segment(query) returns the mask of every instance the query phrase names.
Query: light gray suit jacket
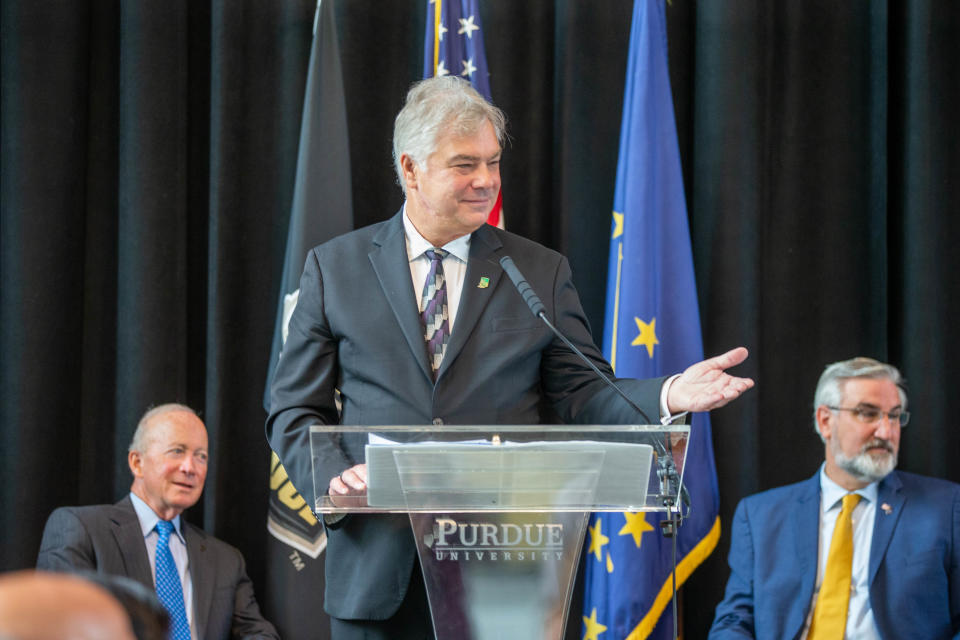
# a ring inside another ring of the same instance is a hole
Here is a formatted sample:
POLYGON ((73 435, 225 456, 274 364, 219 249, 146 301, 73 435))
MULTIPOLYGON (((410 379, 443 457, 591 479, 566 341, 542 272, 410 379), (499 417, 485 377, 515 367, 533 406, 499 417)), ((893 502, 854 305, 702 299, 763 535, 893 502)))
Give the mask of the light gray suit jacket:
MULTIPOLYGON (((131 499, 127 496, 116 504, 57 508, 49 517, 45 527, 37 562, 37 569, 71 572, 88 570, 106 574, 126 576, 154 589, 152 574, 145 543, 131 499)), ((195 625, 202 640, 224 640, 232 638, 279 638, 274 627, 262 617, 254 595, 253 586, 245 570, 245 562, 240 551, 181 519, 183 536, 186 543, 194 594, 195 625)))
MULTIPOLYGON (((265 432, 296 487, 309 501, 314 496, 308 428, 311 424, 384 425, 464 424, 533 424, 557 421, 586 424, 635 424, 645 422, 533 315, 499 265, 499 258, 509 254, 544 303, 548 318, 604 372, 613 373, 594 344, 572 280, 568 262, 562 255, 521 237, 485 224, 473 234, 460 302, 445 356, 434 383, 428 361, 406 251, 401 212, 389 220, 336 238, 310 251, 300 285, 300 293, 271 391, 271 409, 265 432), (342 412, 338 415, 334 396, 335 388, 341 392, 342 412), (543 417, 544 408, 556 413, 543 417)), ((396 611, 405 596, 415 558, 415 546, 407 518, 380 516, 350 517, 328 532, 326 610, 336 618, 384 620, 396 611)), ((323 493, 330 478, 364 459, 365 436, 327 441, 318 461, 319 493, 323 493)), ((620 380, 620 386, 656 421, 662 379, 645 381, 620 380)))

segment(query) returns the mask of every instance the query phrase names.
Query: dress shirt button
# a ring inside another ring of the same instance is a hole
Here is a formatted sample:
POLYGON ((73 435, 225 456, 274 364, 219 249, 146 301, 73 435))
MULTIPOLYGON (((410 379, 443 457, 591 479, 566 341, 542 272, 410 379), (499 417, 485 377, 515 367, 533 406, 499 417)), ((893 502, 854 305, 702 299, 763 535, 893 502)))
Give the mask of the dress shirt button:
POLYGON ((437 425, 443 425, 444 423, 443 419, 438 417, 432 420, 432 424, 437 425))

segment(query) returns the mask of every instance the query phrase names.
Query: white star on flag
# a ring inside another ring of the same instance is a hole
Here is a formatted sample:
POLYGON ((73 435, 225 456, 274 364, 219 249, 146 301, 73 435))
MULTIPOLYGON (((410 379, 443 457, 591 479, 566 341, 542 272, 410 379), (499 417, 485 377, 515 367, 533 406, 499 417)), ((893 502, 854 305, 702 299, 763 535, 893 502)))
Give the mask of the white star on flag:
POLYGON ((465 19, 461 18, 459 20, 461 26, 458 30, 458 34, 465 34, 468 38, 472 38, 472 32, 480 28, 474 24, 474 16, 472 15, 465 19))
MULTIPOLYGON (((458 75, 469 82, 486 100, 491 101, 491 95, 489 79, 490 74, 484 49, 485 34, 482 23, 483 18, 479 9, 479 0, 427 0, 424 36, 424 55, 423 78, 458 75)), ((488 215, 488 223, 503 229, 502 194, 498 192, 496 202, 488 215)))

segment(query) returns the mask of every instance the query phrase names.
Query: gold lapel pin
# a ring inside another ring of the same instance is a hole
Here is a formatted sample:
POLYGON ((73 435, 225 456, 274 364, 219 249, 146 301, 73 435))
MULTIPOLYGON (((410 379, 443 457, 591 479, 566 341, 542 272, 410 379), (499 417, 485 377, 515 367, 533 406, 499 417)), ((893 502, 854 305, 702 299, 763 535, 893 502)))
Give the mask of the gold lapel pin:
POLYGON ((488 277, 481 277, 478 283, 477 287, 483 289, 488 287, 490 281, 488 277))

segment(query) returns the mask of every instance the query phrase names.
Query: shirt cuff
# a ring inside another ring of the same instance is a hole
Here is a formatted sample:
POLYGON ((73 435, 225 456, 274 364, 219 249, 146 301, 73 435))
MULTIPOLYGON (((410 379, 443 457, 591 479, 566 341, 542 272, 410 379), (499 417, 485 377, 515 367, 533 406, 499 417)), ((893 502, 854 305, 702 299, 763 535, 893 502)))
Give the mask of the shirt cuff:
POLYGON ((662 425, 668 425, 688 414, 686 411, 676 414, 671 414, 669 408, 667 399, 670 387, 676 379, 680 377, 680 374, 675 374, 666 379, 661 387, 660 400, 660 421, 662 425))

